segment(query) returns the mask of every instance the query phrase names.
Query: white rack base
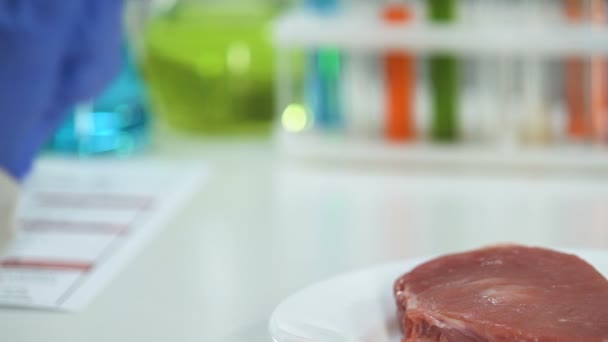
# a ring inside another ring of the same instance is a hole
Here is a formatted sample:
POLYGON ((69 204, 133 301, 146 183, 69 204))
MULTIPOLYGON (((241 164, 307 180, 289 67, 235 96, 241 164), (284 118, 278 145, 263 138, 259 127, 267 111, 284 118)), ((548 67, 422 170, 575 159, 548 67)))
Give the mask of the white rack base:
POLYGON ((275 135, 275 141, 283 158, 305 162, 333 165, 339 164, 364 168, 411 169, 462 170, 490 172, 511 172, 515 171, 532 172, 567 173, 608 176, 608 148, 595 147, 583 145, 522 146, 480 145, 467 144, 445 145, 426 143, 400 144, 383 141, 351 138, 346 136, 323 136, 310 133, 292 133, 280 132, 275 135))

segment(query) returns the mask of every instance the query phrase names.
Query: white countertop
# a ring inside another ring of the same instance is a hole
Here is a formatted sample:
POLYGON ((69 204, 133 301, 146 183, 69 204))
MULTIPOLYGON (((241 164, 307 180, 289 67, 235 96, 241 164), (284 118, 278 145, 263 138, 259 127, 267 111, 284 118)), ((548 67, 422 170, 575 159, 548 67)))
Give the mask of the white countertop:
POLYGON ((338 273, 413 256, 437 254, 501 242, 514 242, 552 247, 608 248, 608 176, 578 179, 574 176, 510 175, 485 175, 473 172, 384 170, 298 164, 277 159, 269 142, 198 142, 194 141, 158 147, 155 153, 147 157, 167 160, 192 159, 207 161, 211 169, 210 182, 85 310, 72 314, 11 309, 0 309, 0 340, 13 342, 118 341, 180 341, 265 342, 270 340, 267 330, 267 320, 274 307, 286 296, 314 282, 338 273))

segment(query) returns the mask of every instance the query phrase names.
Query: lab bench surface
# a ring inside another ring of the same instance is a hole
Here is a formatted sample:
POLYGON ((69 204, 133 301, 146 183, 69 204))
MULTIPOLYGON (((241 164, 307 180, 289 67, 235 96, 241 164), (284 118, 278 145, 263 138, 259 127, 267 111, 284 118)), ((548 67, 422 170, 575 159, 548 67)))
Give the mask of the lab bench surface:
POLYGON ((190 142, 159 146, 148 158, 170 161, 188 159, 208 162, 211 174, 208 182, 190 203, 177 213, 158 236, 150 242, 88 307, 78 313, 60 313, 10 309, 0 309, 0 340, 13 342, 116 341, 188 341, 257 342, 268 341, 267 320, 273 309, 284 297, 312 283, 335 274, 409 257, 438 254, 502 242, 514 242, 551 247, 608 248, 608 178, 529 174, 509 175, 486 175, 472 172, 383 170, 349 167, 308 165, 279 159, 268 141, 231 142, 190 142))

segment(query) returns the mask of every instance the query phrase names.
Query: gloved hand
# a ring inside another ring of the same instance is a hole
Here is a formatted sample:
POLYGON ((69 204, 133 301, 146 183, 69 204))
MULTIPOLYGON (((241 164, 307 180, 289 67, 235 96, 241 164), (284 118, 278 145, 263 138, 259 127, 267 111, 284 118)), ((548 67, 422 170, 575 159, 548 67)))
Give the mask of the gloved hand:
POLYGON ((21 180, 28 172, 35 156, 61 122, 69 106, 78 101, 89 100, 109 82, 118 70, 120 62, 120 47, 122 40, 122 0, 0 0, 0 167, 17 180, 21 180))

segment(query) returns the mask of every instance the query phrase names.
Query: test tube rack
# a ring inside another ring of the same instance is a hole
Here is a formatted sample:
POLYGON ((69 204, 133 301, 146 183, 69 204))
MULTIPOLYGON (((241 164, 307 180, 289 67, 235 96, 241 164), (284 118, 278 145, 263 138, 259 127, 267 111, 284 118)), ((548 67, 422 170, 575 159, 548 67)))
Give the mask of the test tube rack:
POLYGON ((608 145, 555 141, 550 144, 528 145, 509 139, 491 143, 463 141, 448 145, 431 142, 427 139, 406 143, 392 143, 377 137, 322 132, 314 128, 309 116, 297 130, 285 129, 282 116, 297 96, 294 92, 293 52, 330 47, 349 53, 370 53, 381 54, 391 50, 401 50, 424 56, 435 53, 447 53, 460 57, 474 56, 487 58, 540 59, 561 59, 571 56, 585 58, 608 57, 608 26, 572 25, 562 22, 544 23, 540 25, 493 23, 484 23, 481 30, 478 23, 458 22, 445 24, 417 21, 400 26, 390 25, 378 18, 345 14, 322 16, 299 10, 284 15, 276 20, 273 30, 273 38, 277 52, 276 108, 278 117, 274 136, 280 154, 287 158, 309 161, 373 165, 392 167, 425 167, 446 166, 472 168, 563 170, 591 172, 608 170, 608 145))

